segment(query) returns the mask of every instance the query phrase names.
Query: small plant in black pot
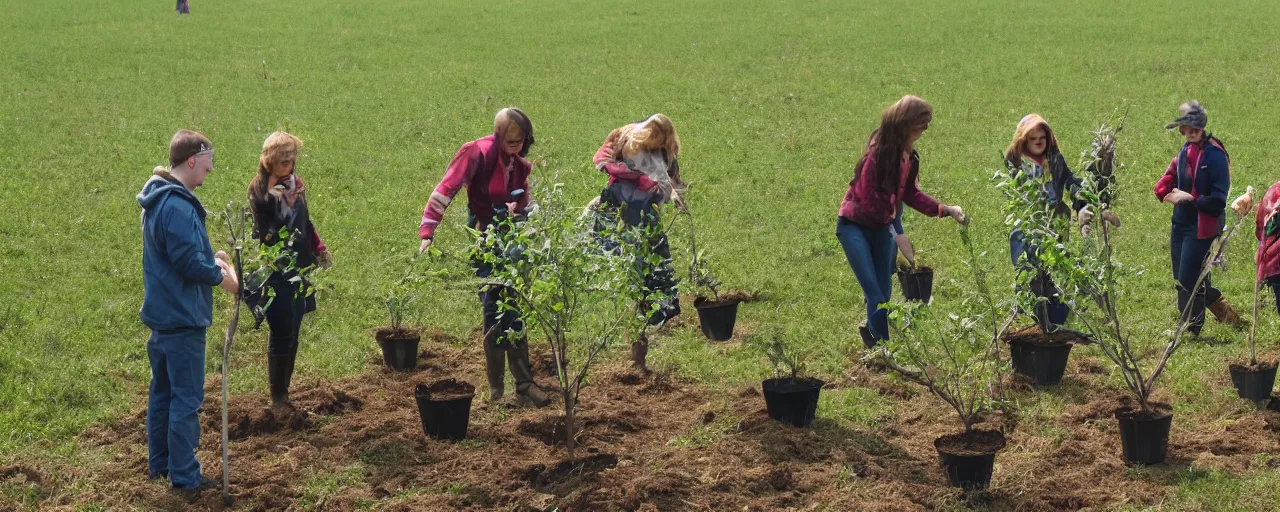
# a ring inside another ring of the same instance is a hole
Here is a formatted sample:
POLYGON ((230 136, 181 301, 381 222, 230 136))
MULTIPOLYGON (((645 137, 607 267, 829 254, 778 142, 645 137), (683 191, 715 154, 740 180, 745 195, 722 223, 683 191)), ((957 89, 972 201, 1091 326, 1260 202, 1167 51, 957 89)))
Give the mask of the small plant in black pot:
POLYGON ((741 299, 736 296, 722 296, 718 289, 721 283, 710 270, 704 253, 697 248, 692 214, 685 212, 689 220, 690 254, 690 280, 696 291, 694 306, 697 311, 702 332, 710 341, 726 341, 732 338, 738 310, 741 299))
MULTIPOLYGON (((1277 362, 1273 360, 1258 361, 1255 340, 1255 336, 1260 300, 1260 294, 1263 281, 1255 276, 1255 284, 1253 308, 1253 314, 1248 337, 1250 356, 1249 360, 1240 360, 1230 363, 1228 368, 1231 378, 1239 397, 1251 400, 1256 402, 1270 398, 1277 374, 1277 362)), ((1274 216, 1265 220, 1264 232, 1267 236, 1262 239, 1268 244, 1257 252, 1264 255, 1277 239, 1275 235, 1280 234, 1280 216, 1274 216)), ((1252 196, 1254 189, 1250 186, 1246 194, 1252 196)))
POLYGON ((804 366, 802 360, 804 356, 793 346, 777 335, 764 335, 756 338, 759 347, 773 365, 775 377, 762 381, 762 388, 768 414, 772 418, 786 424, 802 428, 808 427, 815 418, 821 388, 825 383, 821 379, 802 377, 804 366))
POLYGON ((967 266, 972 269, 974 284, 967 296, 957 303, 948 303, 945 311, 940 305, 911 302, 890 307, 891 337, 881 343, 873 356, 901 376, 925 387, 957 413, 965 430, 936 438, 934 444, 953 486, 969 490, 982 490, 989 486, 996 454, 1005 446, 1005 436, 1001 431, 975 428, 983 413, 1002 403, 1001 380, 1007 369, 999 357, 998 342, 1001 334, 1000 309, 987 286, 982 260, 986 256, 977 253, 970 239, 968 226, 961 226, 960 231, 962 242, 968 253, 967 266))
MULTIPOLYGON (((381 349, 384 362, 388 368, 398 371, 410 371, 417 367, 418 349, 422 328, 405 324, 406 314, 419 297, 417 286, 429 277, 447 275, 448 271, 443 269, 428 271, 422 271, 417 268, 420 256, 412 252, 403 272, 383 289, 382 300, 388 314, 388 324, 375 329, 374 333, 375 339, 381 349)), ((433 247, 427 250, 433 257, 443 254, 433 247)))

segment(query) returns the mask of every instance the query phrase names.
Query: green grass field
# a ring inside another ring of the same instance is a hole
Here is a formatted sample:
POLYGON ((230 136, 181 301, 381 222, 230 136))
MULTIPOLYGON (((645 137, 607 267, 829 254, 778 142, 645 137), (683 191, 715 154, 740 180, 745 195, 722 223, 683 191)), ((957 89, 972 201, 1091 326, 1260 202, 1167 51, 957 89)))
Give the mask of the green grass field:
MULTIPOLYGON (((362 372, 376 349, 369 331, 385 321, 377 291, 393 274, 387 258, 417 248, 416 228, 424 203, 460 144, 488 133, 497 108, 520 105, 536 123, 538 176, 561 181, 584 204, 604 185, 589 159, 610 129, 660 111, 674 119, 683 142, 682 165, 700 227, 699 243, 728 287, 764 291, 769 300, 743 306, 740 321, 747 329, 777 329, 813 352, 809 369, 819 377, 834 377, 851 364, 863 308, 860 291, 834 236, 835 213, 859 152, 882 109, 909 92, 933 103, 936 121, 920 143, 923 187, 945 203, 963 205, 996 270, 992 283, 1012 282, 1000 197, 989 178, 1020 117, 1034 111, 1051 121, 1068 160, 1074 163, 1096 125, 1118 109, 1130 108, 1121 143, 1120 259, 1129 265, 1122 313, 1143 347, 1163 346, 1175 314, 1167 248, 1169 207, 1157 203, 1149 191, 1181 142, 1162 128, 1182 101, 1199 98, 1210 112, 1210 128, 1231 150, 1235 193, 1249 184, 1263 190, 1278 178, 1271 153, 1279 144, 1280 43, 1272 35, 1280 3, 1246 0, 1219 6, 1187 1, 790 2, 744 1, 562 2, 194 1, 192 15, 177 17, 169 2, 76 2, 53 0, 0 5, 0 443, 0 459, 75 457, 77 433, 93 422, 117 417, 144 403, 149 374, 139 310, 142 296, 138 191, 179 127, 200 130, 217 146, 217 169, 197 193, 211 210, 243 197, 264 137, 273 130, 286 129, 305 140, 297 171, 308 181, 314 221, 337 260, 302 340, 299 376, 339 376, 362 372)), ((1180 427, 1213 424, 1241 406, 1223 382, 1225 360, 1244 355, 1243 335, 1213 324, 1205 333, 1232 343, 1187 346, 1162 382, 1180 427)), ((746 350, 714 350, 691 328, 661 339, 650 358, 714 389, 739 389, 771 371, 759 354, 746 350)), ((1252 510, 1280 496, 1280 476, 1269 471, 1183 479, 1170 485, 1166 510, 1252 510)), ((924 262, 938 269, 940 299, 957 296, 962 272, 954 223, 911 214, 906 222, 924 262)), ((430 289, 415 313, 422 323, 464 337, 481 319, 471 291, 430 289)), ((232 393, 265 392, 264 332, 245 333, 233 356, 232 393)), ((819 414, 872 425, 894 407, 884 396, 856 391, 824 401, 819 414)), ((1231 249, 1231 269, 1214 281, 1241 311, 1249 309, 1253 242, 1246 233, 1231 249)), ((468 242, 458 201, 436 237, 441 248, 462 249, 468 242)), ((1264 312, 1257 332, 1264 351, 1280 346, 1280 322, 1264 312)), ((1046 417, 1061 412, 1060 398, 1029 396, 1021 404, 1046 417)), ((211 340, 226 325, 230 302, 220 293, 211 340)), ((687 259, 683 232, 673 234, 679 269, 687 259)), ((209 372, 218 369, 217 342, 209 343, 209 372)))

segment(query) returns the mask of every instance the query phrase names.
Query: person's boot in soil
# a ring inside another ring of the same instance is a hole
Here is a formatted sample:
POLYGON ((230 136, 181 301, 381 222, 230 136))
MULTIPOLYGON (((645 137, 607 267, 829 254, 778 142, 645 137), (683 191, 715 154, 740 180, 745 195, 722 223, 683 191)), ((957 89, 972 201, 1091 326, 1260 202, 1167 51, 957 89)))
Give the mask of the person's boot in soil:
POLYGON ((496 402, 504 397, 505 391, 505 362, 507 355, 503 346, 498 346, 496 332, 485 335, 483 342, 484 346, 486 373, 490 391, 489 401, 496 402))
POLYGON ((864 346, 868 349, 873 349, 878 344, 878 340, 874 338, 865 324, 859 325, 859 332, 864 346))
POLYGON ((1230 304, 1226 301, 1225 296, 1220 296, 1216 301, 1206 306, 1219 323, 1227 324, 1237 328, 1244 327, 1247 323, 1238 314, 1230 304))
POLYGON ((293 407, 288 398, 290 384, 295 364, 297 350, 296 341, 289 352, 281 354, 268 354, 268 378, 273 412, 280 414, 288 413, 293 407))
POLYGON ((533 379, 532 368, 529 359, 528 345, 526 340, 511 343, 511 347, 506 351, 510 369, 516 386, 517 402, 523 405, 531 405, 537 407, 545 407, 550 403, 550 399, 536 384, 533 379))

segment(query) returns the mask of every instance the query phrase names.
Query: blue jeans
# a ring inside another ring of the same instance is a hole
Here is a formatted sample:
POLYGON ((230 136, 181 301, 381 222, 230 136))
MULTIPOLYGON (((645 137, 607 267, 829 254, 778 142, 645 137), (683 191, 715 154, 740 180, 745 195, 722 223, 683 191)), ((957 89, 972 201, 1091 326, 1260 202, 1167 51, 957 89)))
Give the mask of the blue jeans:
POLYGON ((877 228, 864 227, 840 217, 837 224, 836 235, 863 292, 867 310, 867 327, 874 339, 889 339, 888 312, 878 305, 888 302, 891 297, 895 250, 892 228, 888 226, 877 228))
POLYGON ((152 375, 148 398, 147 423, 148 456, 149 470, 153 475, 167 472, 174 487, 191 488, 199 485, 201 478, 201 465, 195 456, 200 434, 198 412, 204 399, 206 328, 190 328, 158 331, 154 330, 146 346, 152 375))
POLYGON ((1175 224, 1171 228, 1170 250, 1173 274, 1178 283, 1178 305, 1179 321, 1188 301, 1192 301, 1188 328, 1194 333, 1199 333, 1203 325, 1206 304, 1212 304, 1221 298, 1222 294, 1218 289, 1212 287, 1209 277, 1206 278, 1200 290, 1191 291, 1203 269, 1212 244, 1216 238, 1201 239, 1197 237, 1196 225, 1175 224))
POLYGON ((1015 229, 1010 235, 1010 254, 1015 270, 1035 273, 1030 288, 1035 295, 1046 300, 1035 305, 1032 312, 1033 318, 1041 329, 1046 331, 1055 330, 1065 324, 1070 312, 1069 307, 1061 301, 1061 297, 1056 292, 1056 286, 1049 275, 1040 266, 1038 258, 1039 249, 1026 241, 1024 233, 1015 229), (1025 253, 1026 261, 1021 260, 1025 253))

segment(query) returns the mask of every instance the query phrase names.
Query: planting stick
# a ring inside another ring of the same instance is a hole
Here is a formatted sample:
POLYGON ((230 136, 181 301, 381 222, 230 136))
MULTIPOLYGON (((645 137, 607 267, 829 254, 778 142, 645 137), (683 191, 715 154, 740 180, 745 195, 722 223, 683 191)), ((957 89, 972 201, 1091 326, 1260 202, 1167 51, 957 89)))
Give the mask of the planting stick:
POLYGON ((1257 279, 1255 273, 1255 284, 1253 306, 1253 314, 1248 339, 1251 357, 1251 364, 1256 365, 1255 334, 1256 326, 1257 322, 1260 297, 1260 290, 1262 283, 1260 279, 1257 279))
MULTIPOLYGON (((242 294, 238 290, 234 298, 233 314, 226 330, 222 352, 221 377, 221 441, 222 463, 222 493, 224 505, 231 506, 232 500, 229 491, 229 477, 230 473, 229 460, 228 411, 228 381, 230 349, 233 343, 234 335, 238 327, 242 294)), ((234 245, 234 264, 237 281, 243 286, 242 241, 244 230, 244 212, 240 209, 239 222, 239 231, 231 228, 231 235, 234 245)), ((234 210, 228 206, 228 227, 232 228, 229 213, 234 210)))

